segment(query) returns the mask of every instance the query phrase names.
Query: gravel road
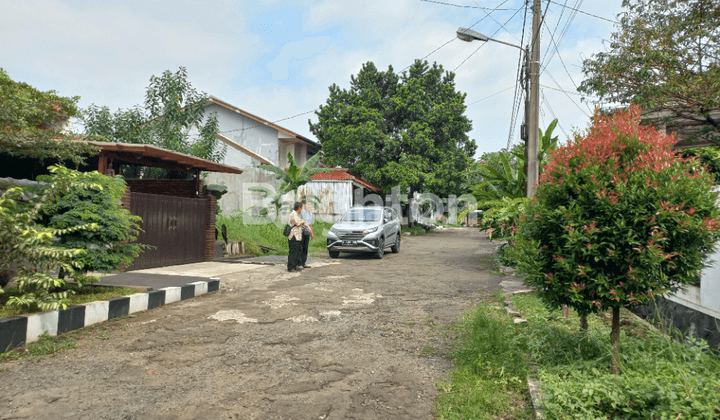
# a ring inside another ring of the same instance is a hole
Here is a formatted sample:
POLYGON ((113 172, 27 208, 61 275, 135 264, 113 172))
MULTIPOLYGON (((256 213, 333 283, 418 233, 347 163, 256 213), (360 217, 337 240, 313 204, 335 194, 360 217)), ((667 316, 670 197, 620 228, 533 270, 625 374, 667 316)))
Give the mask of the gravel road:
POLYGON ((488 242, 478 230, 457 228, 403 239, 399 254, 388 254, 380 261, 369 256, 344 254, 337 260, 327 258, 300 273, 287 273, 284 267, 210 262, 143 271, 153 273, 171 273, 222 278, 220 291, 104 324, 108 329, 79 338, 78 347, 34 363, 24 360, 0 364, 0 419, 220 419, 431 419, 436 384, 453 364, 443 356, 454 331, 447 328, 471 304, 479 301, 478 290, 493 291, 504 278, 489 272, 495 244, 488 242))

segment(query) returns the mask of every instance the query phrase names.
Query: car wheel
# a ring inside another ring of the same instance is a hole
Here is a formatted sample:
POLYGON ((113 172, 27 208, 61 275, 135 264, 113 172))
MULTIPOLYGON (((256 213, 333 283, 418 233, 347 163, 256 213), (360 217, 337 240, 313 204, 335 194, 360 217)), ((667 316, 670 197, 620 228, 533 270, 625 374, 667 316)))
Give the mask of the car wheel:
POLYGON ((329 256, 332 258, 338 258, 340 253, 339 251, 329 251, 329 256))
POLYGON ((384 238, 380 237, 378 241, 378 249, 375 254, 375 258, 378 259, 382 259, 384 254, 384 238))
POLYGON ((398 233, 396 238, 396 242, 395 243, 391 248, 392 253, 397 253, 399 252, 401 239, 400 234, 398 233))

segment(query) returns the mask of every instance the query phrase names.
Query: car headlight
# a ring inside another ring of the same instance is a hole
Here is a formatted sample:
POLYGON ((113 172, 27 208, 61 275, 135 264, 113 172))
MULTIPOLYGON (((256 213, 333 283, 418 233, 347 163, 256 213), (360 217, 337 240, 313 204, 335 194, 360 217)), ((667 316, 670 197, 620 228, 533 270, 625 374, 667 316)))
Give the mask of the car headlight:
POLYGON ((333 227, 330 228, 330 232, 332 232, 332 233, 337 235, 339 232, 339 230, 333 226, 333 227))
POLYGON ((377 231, 378 227, 376 226, 368 228, 364 231, 363 232, 364 235, 366 235, 374 232, 377 231))

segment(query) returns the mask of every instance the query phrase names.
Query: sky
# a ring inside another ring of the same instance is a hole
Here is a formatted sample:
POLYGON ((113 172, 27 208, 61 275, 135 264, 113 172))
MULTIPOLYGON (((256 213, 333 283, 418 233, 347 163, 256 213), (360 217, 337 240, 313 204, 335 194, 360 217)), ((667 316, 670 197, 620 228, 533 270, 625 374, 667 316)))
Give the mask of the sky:
MULTIPOLYGON (((520 50, 500 43, 462 42, 454 36, 458 27, 465 27, 514 45, 528 44, 532 18, 524 0, 259 0, 114 0, 0 0, 0 65, 13 80, 25 82, 41 90, 54 90, 64 96, 80 96, 79 106, 84 109, 92 104, 118 110, 141 104, 151 76, 186 66, 190 81, 195 88, 314 140, 307 120, 317 121, 313 112, 328 99, 328 87, 334 84, 346 89, 363 64, 371 60, 380 69, 391 67, 399 73, 418 59, 436 62, 456 74, 456 90, 466 93, 467 114, 474 129, 468 134, 478 145, 476 157, 520 142, 519 133, 524 110, 521 105, 511 132, 520 50)), ((555 133, 564 142, 573 130, 585 130, 596 103, 575 91, 582 80, 582 61, 605 49, 623 0, 542 0, 540 127, 544 129, 555 117, 560 121, 555 133)))

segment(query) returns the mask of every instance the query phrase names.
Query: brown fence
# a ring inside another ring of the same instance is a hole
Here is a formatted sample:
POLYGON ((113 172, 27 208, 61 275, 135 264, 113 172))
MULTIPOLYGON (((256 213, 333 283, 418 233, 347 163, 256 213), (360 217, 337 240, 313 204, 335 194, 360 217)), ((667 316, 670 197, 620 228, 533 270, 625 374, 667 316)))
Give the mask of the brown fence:
POLYGON ((150 245, 155 248, 143 251, 128 269, 132 270, 205 261, 207 210, 207 200, 130 192, 130 199, 131 213, 143 219, 141 226, 144 231, 138 237, 137 242, 150 245))

